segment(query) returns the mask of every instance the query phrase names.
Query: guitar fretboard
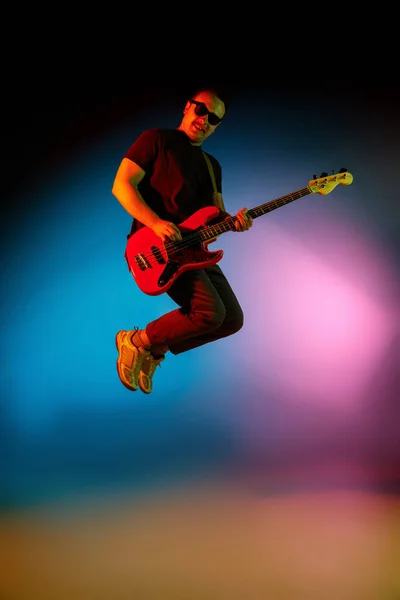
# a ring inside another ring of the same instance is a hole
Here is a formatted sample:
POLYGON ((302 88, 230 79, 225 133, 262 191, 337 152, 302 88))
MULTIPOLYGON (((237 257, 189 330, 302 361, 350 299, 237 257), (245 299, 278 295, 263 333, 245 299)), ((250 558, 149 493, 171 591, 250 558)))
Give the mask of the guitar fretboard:
MULTIPOLYGON (((311 193, 309 186, 302 189, 274 200, 268 202, 248 210, 247 213, 252 219, 254 219, 307 195, 311 193)), ((220 235, 225 232, 230 231, 235 229, 236 217, 230 217, 225 220, 210 226, 200 231, 201 239, 204 241, 212 239, 220 235)))

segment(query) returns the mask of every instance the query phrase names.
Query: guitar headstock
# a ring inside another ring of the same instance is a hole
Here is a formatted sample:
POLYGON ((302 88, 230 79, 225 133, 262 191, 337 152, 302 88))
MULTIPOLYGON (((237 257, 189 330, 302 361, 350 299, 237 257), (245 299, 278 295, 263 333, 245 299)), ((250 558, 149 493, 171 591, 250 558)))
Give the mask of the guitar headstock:
POLYGON ((322 195, 326 195, 330 193, 336 186, 340 184, 345 185, 350 185, 353 180, 353 176, 346 169, 342 168, 338 173, 330 175, 326 173, 322 173, 318 179, 314 174, 314 179, 309 181, 308 187, 312 193, 318 193, 322 195))

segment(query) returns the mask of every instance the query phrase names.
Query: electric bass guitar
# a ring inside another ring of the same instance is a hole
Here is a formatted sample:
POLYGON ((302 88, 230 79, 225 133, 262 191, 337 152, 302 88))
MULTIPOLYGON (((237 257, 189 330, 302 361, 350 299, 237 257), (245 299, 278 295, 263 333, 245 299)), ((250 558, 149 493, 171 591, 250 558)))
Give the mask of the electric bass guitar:
MULTIPOLYGON (((224 254, 222 250, 210 251, 207 246, 222 234, 235 229, 236 216, 230 216, 221 220, 221 212, 219 208, 214 206, 208 206, 197 211, 190 217, 178 226, 182 236, 182 240, 176 241, 167 240, 163 242, 150 227, 143 227, 129 237, 125 251, 125 256, 129 269, 141 291, 150 296, 159 295, 167 291, 182 273, 189 270, 200 269, 213 265, 220 261, 224 254)), ((327 195, 339 184, 348 185, 352 183, 354 177, 345 169, 341 169, 339 173, 330 175, 324 173, 317 179, 310 180, 307 186, 297 191, 248 210, 247 214, 254 219, 309 194, 316 194, 327 195)))

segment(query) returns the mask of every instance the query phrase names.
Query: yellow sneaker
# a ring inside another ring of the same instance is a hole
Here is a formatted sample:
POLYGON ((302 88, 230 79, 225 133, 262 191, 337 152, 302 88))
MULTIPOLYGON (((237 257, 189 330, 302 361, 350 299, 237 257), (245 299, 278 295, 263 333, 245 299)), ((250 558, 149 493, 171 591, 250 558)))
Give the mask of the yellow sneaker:
POLYGON ((139 388, 138 377, 144 361, 149 355, 149 351, 142 348, 138 348, 132 343, 131 338, 137 329, 130 331, 120 330, 116 336, 116 345, 118 352, 118 357, 116 363, 119 379, 126 388, 132 391, 136 391, 139 388))
POLYGON ((156 359, 150 354, 143 360, 141 369, 138 378, 138 384, 140 388, 144 393, 149 394, 152 392, 152 379, 156 369, 164 360, 165 356, 160 357, 156 359))

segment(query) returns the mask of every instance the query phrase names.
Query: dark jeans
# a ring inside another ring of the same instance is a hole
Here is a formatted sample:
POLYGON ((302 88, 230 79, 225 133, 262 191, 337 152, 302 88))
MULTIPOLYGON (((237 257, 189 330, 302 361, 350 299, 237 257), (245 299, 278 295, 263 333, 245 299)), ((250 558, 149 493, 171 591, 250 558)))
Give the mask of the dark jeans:
POLYGON ((151 344, 164 345, 168 346, 171 352, 176 355, 208 343, 233 334, 240 330, 243 325, 243 313, 238 301, 227 279, 217 264, 202 270, 187 271, 181 274, 167 293, 180 308, 174 310, 149 323, 145 329, 151 344))

